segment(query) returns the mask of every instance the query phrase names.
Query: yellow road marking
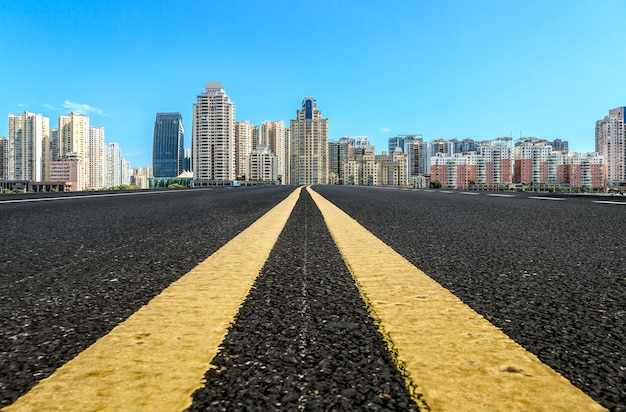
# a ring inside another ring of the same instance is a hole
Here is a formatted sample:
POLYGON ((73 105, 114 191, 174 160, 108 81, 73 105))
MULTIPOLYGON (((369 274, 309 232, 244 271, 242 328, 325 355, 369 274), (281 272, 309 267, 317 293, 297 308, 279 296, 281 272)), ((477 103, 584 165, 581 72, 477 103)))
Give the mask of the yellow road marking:
POLYGON ((449 292, 369 232, 344 212, 315 192, 307 188, 321 211, 328 227, 372 314, 377 321, 399 367, 407 376, 409 390, 417 389, 422 398, 433 411, 597 411, 606 410, 560 375, 544 364, 534 355, 528 352, 449 292))
POLYGON ((300 187, 279 204, 187 274, 171 285, 138 311, 72 360, 60 368, 11 405, 3 409, 7 411, 77 410, 84 411, 127 411, 132 410, 179 411, 190 405, 192 393, 203 384, 202 379, 237 312, 268 257, 299 196, 300 187))

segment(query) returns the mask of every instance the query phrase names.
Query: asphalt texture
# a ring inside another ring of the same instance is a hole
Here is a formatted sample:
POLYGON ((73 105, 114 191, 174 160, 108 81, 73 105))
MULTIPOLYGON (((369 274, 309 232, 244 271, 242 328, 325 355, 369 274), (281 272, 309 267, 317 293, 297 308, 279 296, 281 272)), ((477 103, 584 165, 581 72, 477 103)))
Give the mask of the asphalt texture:
POLYGON ((194 402, 188 411, 279 410, 298 410, 319 411, 334 410, 403 411, 418 410, 388 352, 385 344, 359 293, 349 272, 326 227, 321 214, 308 193, 303 190, 300 198, 250 293, 244 302, 217 355, 212 362, 213 367, 205 374, 206 386, 193 393, 194 402))
POLYGON ((496 197, 483 193, 464 195, 456 191, 407 191, 371 188, 315 186, 315 190, 342 209, 378 237, 510 336, 601 404, 613 411, 626 411, 626 205, 599 204, 592 201, 626 201, 620 198, 564 197, 560 201, 536 199, 530 194, 517 193, 512 197, 496 197))
POLYGON ((210 189, 108 196, 107 194, 85 192, 81 198, 23 203, 2 203, 6 200, 31 199, 53 195, 26 194, 19 196, 0 196, 0 407, 10 404, 37 383, 90 345, 227 242, 291 193, 292 187, 210 189))

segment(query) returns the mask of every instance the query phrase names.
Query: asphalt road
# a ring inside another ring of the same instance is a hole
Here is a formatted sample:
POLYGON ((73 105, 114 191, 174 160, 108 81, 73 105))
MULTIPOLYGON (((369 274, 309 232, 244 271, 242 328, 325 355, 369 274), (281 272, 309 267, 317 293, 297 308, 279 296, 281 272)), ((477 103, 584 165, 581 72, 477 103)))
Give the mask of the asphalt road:
POLYGON ((132 194, 91 194, 59 200, 13 203, 5 201, 32 199, 40 196, 0 197, 0 407, 9 404, 39 381, 104 335, 169 285, 227 242, 287 196, 294 189, 289 187, 200 189, 185 191, 132 194))
POLYGON ((393 189, 316 186, 315 190, 342 209, 378 237, 542 360, 604 406, 616 411, 626 411, 626 204, 596 203, 610 201, 625 202, 626 199, 609 197, 553 196, 517 193, 503 197, 497 193, 445 191, 405 191, 393 189))
MULTIPOLYGON (((452 192, 409 191, 326 186, 315 189, 502 330, 607 408, 616 411, 626 410, 626 358, 625 333, 626 296, 625 205, 594 203, 596 199, 575 197, 552 201, 521 193, 508 197, 452 192)), ((97 195, 74 199, 22 203, 2 203, 13 198, 0 197, 0 336, 0 406, 8 405, 39 381, 94 342, 287 196, 293 187, 199 190, 104 197, 97 195)), ((296 208, 232 329, 217 359, 226 370, 238 370, 251 381, 275 383, 276 373, 252 377, 243 369, 231 368, 232 364, 247 366, 256 361, 275 366, 273 355, 309 373, 280 378, 292 392, 278 390, 268 395, 260 391, 236 392, 238 375, 222 376, 213 368, 206 378, 223 380, 219 387, 231 387, 230 395, 197 391, 193 408, 236 409, 241 398, 321 409, 369 405, 370 409, 406 410, 409 405, 378 345, 373 328, 313 204, 304 198, 296 208), (244 362, 227 351, 242 352, 235 346, 252 338, 245 333, 263 324, 263 316, 278 317, 292 304, 295 317, 283 316, 290 326, 265 331, 269 337, 244 362), (385 377, 362 393, 329 379, 328 368, 339 368, 349 375, 367 376, 364 366, 380 368, 372 374, 385 377), (348 342, 365 341, 357 352, 376 361, 374 365, 353 365, 349 353, 341 352, 340 339, 348 333, 348 342), (303 225, 308 228, 309 255, 302 256, 303 225), (307 320, 311 334, 305 340, 296 325, 307 320), (319 313, 329 324, 316 324, 309 313, 319 313), (308 267, 308 277, 288 278, 308 267), (340 352, 318 355, 334 345, 340 352), (319 392, 338 396, 330 401, 319 392), (282 281, 292 288, 276 289, 282 281), (314 295, 303 300, 303 290, 314 295), (277 306, 261 304, 268 299, 277 306)))

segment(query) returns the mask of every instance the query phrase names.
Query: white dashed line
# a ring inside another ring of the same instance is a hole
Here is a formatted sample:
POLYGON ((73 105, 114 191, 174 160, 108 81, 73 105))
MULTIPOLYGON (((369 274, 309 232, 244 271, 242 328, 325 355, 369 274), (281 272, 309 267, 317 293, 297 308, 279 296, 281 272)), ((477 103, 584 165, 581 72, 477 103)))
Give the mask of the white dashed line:
POLYGON ((560 198, 546 197, 536 197, 532 196, 528 198, 530 199, 545 200, 559 201, 564 200, 565 200, 564 198, 560 198))
POLYGON ((592 201, 593 203, 608 204, 613 204, 626 205, 626 201, 621 201, 623 202, 617 201, 592 201))

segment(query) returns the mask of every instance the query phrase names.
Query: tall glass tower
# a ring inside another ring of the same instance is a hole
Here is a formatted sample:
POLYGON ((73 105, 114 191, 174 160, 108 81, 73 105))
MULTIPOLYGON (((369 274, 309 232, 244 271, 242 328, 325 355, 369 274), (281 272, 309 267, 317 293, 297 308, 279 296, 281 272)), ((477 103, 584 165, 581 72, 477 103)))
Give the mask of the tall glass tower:
POLYGON ((180 113, 157 113, 154 125, 153 144, 153 169, 154 177, 175 177, 183 172, 184 146, 184 130, 182 121, 182 117, 180 113))

